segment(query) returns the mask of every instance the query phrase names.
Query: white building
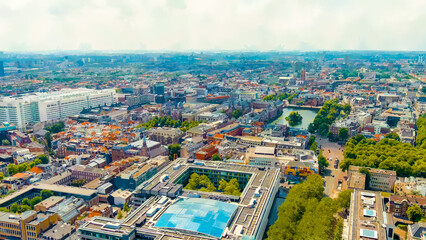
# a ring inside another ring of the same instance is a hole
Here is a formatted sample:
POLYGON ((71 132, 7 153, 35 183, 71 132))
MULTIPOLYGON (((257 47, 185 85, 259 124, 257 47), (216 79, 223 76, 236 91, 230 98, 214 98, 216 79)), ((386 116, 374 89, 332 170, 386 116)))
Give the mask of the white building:
POLYGON ((115 90, 113 89, 97 90, 81 88, 77 89, 65 89, 57 92, 41 93, 37 93, 16 97, 5 97, 0 99, 0 122, 8 122, 13 123, 20 128, 24 127, 28 124, 46 121, 63 119, 70 116, 78 114, 85 108, 88 108, 107 105, 108 107, 115 102, 115 90))

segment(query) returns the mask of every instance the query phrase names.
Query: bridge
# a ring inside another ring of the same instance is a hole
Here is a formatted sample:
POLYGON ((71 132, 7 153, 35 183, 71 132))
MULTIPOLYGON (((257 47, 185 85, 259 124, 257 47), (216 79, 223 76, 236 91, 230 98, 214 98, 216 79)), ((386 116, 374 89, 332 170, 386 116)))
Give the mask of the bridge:
POLYGON ((322 106, 317 106, 303 105, 287 104, 287 105, 283 107, 285 108, 291 108, 289 107, 294 108, 303 109, 314 110, 318 110, 322 108, 322 106))

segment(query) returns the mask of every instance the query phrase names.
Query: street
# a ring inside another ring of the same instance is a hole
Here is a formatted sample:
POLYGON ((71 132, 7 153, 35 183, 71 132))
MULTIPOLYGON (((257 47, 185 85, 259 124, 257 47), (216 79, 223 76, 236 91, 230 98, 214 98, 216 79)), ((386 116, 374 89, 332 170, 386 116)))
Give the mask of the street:
POLYGON ((327 138, 323 138, 317 134, 316 138, 316 142, 321 148, 323 155, 329 163, 329 165, 326 169, 324 174, 324 178, 326 182, 324 193, 328 196, 333 198, 337 196, 338 193, 337 188, 338 183, 337 179, 341 179, 343 174, 340 169, 334 169, 334 165, 336 158, 340 161, 344 160, 343 159, 343 151, 344 147, 343 147, 338 144, 333 142, 329 142, 327 138), (331 162, 330 160, 331 157, 331 162))

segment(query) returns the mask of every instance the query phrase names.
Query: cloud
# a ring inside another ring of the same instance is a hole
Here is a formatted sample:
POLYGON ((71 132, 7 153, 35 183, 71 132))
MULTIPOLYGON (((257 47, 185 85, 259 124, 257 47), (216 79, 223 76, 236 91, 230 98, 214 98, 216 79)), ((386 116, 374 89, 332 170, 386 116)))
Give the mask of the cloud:
POLYGON ((244 0, 77 0, 0 0, 0 46, 6 51, 36 51, 90 49, 95 50, 143 50, 158 51, 167 50, 180 51, 203 50, 356 50, 426 50, 426 30, 424 26, 426 19, 426 1, 420 0, 244 0))

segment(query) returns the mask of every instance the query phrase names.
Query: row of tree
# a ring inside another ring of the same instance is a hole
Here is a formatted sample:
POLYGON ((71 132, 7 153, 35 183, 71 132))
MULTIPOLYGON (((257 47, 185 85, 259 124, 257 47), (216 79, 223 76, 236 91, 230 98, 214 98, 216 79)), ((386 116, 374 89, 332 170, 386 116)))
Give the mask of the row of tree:
POLYGON ((213 192, 217 190, 213 183, 210 180, 206 175, 200 175, 196 173, 191 174, 191 175, 187 185, 183 188, 186 189, 191 190, 195 190, 207 192, 213 192))
POLYGON ((149 129, 153 127, 165 127, 163 126, 170 127, 179 128, 183 131, 185 132, 191 128, 198 126, 202 121, 187 121, 175 120, 168 116, 165 116, 161 117, 155 116, 153 119, 145 123, 140 124, 135 128, 139 128, 144 127, 145 129, 149 129))
POLYGON ((58 132, 64 131, 65 125, 63 121, 61 121, 56 124, 49 126, 45 127, 45 130, 49 131, 49 132, 54 134, 56 133, 60 133, 58 132))
POLYGON ((289 101, 287 102, 291 102, 294 98, 298 96, 298 94, 296 93, 293 94, 289 93, 281 93, 277 94, 274 94, 268 95, 263 98, 264 101, 273 101, 277 100, 282 101, 285 99, 289 101))
POLYGON ((219 185, 217 189, 216 188, 209 178, 205 175, 200 175, 196 173, 191 174, 191 175, 187 185, 183 188, 186 189, 191 190, 195 190, 207 192, 212 192, 217 191, 225 193, 223 194, 239 196, 241 194, 241 190, 238 183, 237 179, 233 178, 229 182, 223 179, 220 180, 219 185))
POLYGON ((321 136, 327 136, 330 126, 336 119, 344 117, 348 115, 351 111, 351 106, 348 104, 340 104, 338 99, 333 99, 335 100, 330 100, 325 102, 320 110, 317 114, 313 122, 308 127, 308 131, 312 133, 318 132, 321 136))
POLYGON ((334 200, 328 197, 323 197, 323 180, 320 176, 315 174, 308 177, 305 182, 295 185, 289 192, 284 203, 279 207, 278 218, 276 222, 270 227, 267 233, 269 240, 280 240, 284 239, 288 240, 321 239, 341 239, 341 235, 343 226, 342 221, 338 216, 336 219, 335 214, 339 209, 344 208, 347 212, 350 202, 350 191, 343 191, 338 198, 334 200))
POLYGON ((22 163, 17 165, 15 164, 9 164, 7 167, 7 172, 10 174, 8 175, 13 175, 18 173, 28 171, 35 166, 41 164, 45 164, 49 163, 49 157, 43 154, 41 155, 40 155, 34 160, 28 163, 22 163))
POLYGON ((362 135, 357 135, 348 140, 345 146, 344 155, 344 159, 340 164, 340 168, 344 171, 348 169, 350 165, 384 169, 396 171, 397 175, 402 177, 409 176, 417 176, 426 177, 426 148, 424 148, 423 140, 419 141, 419 145, 415 147, 408 143, 403 143, 395 139, 399 139, 394 136, 396 135, 391 135, 378 141, 371 139, 367 139, 362 135))

